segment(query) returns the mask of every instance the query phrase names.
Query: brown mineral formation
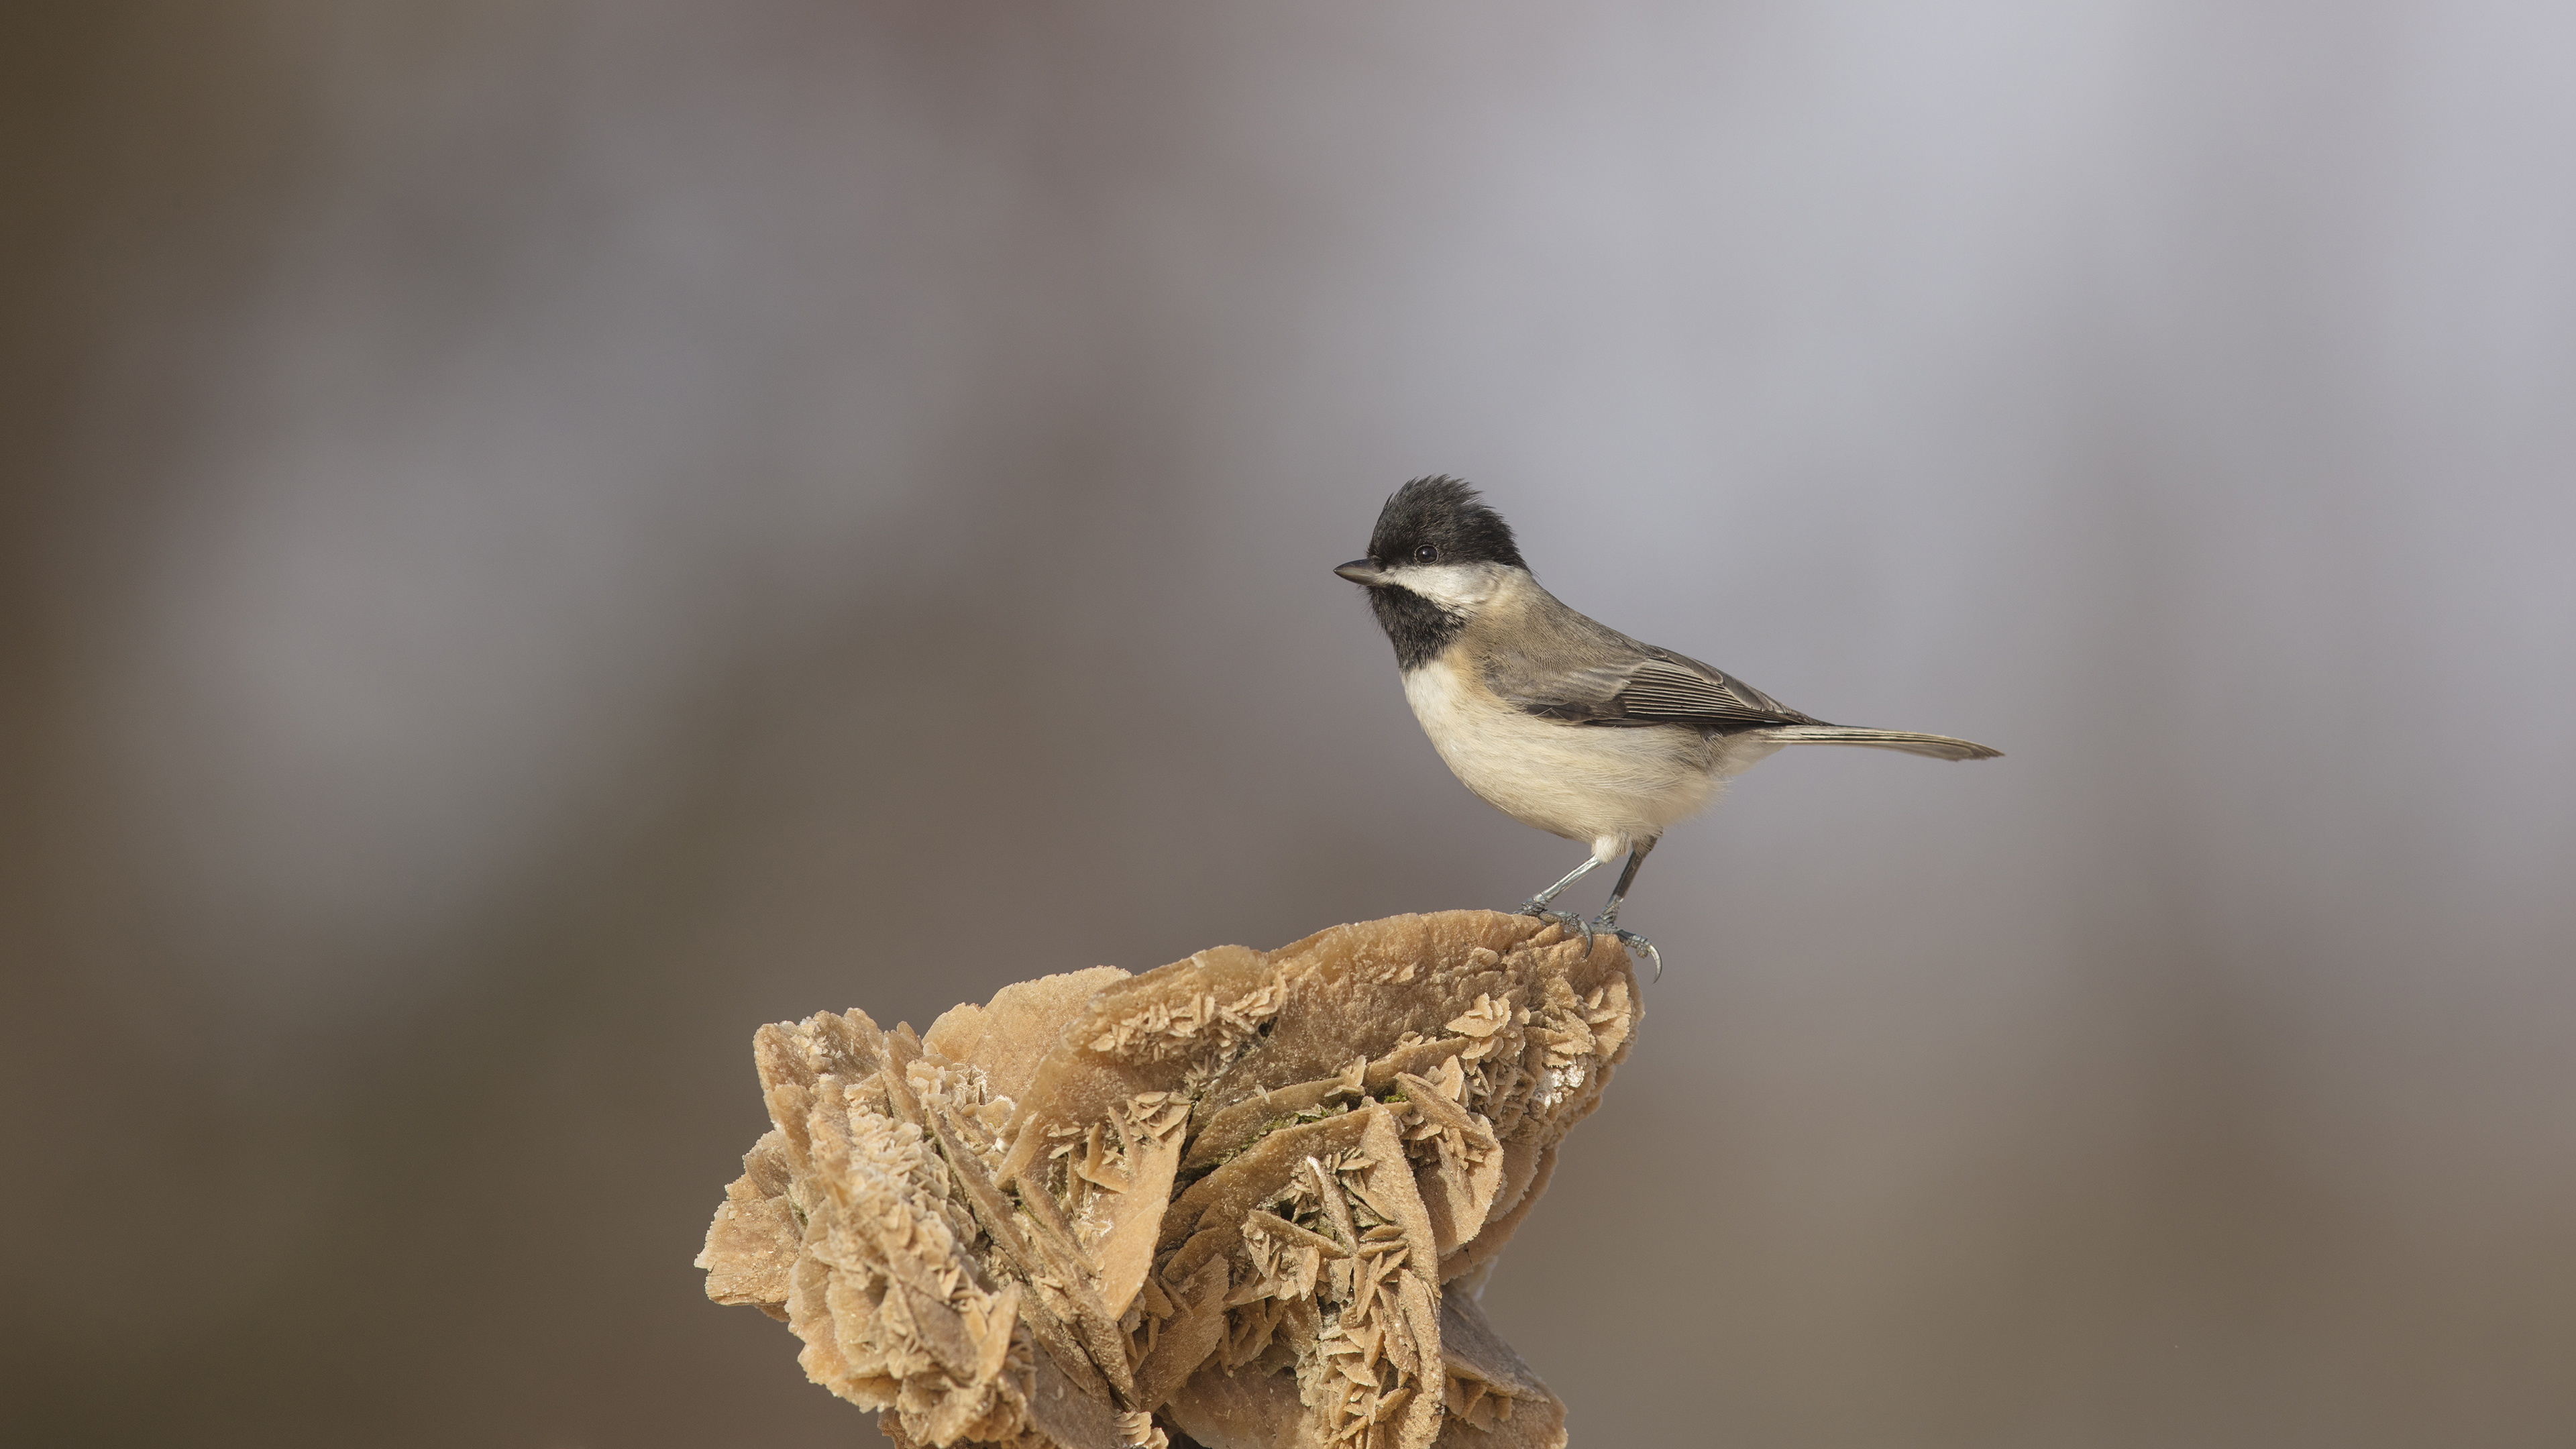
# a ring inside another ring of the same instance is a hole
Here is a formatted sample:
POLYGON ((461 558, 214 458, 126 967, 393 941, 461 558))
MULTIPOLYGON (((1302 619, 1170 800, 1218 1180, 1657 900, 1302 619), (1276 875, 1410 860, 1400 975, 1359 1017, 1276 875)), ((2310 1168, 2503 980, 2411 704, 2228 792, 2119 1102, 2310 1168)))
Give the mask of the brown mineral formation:
POLYGON ((950 1009, 920 1038, 854 1011, 760 1028, 754 1053, 772 1122, 718 1208, 699 1265, 716 1302, 759 1306, 805 1341, 800 1361, 814 1381, 869 1409, 896 1445, 1093 1449, 1196 1443, 1210 1449, 1513 1449, 1564 1444, 1564 1408, 1488 1326, 1474 1293, 1546 1183, 1562 1136, 1595 1106, 1639 1014, 1632 966, 1614 940, 1585 945, 1530 917, 1458 911, 1340 926, 1269 953, 1223 946, 1136 976, 1107 966, 1008 986, 986 1005, 950 1009))

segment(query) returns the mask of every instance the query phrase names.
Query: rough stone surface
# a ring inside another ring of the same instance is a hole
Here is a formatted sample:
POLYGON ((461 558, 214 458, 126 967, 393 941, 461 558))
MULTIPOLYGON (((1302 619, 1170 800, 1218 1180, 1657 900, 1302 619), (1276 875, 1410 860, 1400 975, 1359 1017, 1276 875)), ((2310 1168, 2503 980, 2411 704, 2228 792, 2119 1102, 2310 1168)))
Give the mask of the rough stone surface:
POLYGON ((1555 925, 1492 912, 1452 912, 1339 926, 1271 952, 1223 946, 1136 976, 1109 966, 1007 986, 986 1006, 959 1005, 917 1039, 907 1025, 883 1032, 860 1010, 760 1028, 754 1052, 772 1122, 717 1208, 699 1264, 716 1302, 754 1306, 790 1324, 814 1381, 869 1409, 896 1445, 1088 1449, 1197 1444, 1209 1449, 1517 1449, 1564 1444, 1565 1408, 1487 1325, 1471 1293, 1545 1185, 1564 1134, 1595 1107, 1640 1015, 1632 963, 1611 939, 1586 952, 1555 925))

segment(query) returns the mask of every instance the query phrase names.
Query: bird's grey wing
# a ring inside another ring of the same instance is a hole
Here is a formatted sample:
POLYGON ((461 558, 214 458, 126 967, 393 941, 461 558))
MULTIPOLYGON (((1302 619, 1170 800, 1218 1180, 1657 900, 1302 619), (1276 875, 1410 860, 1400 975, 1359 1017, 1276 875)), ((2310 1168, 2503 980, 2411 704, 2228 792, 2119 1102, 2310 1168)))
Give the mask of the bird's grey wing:
POLYGON ((1531 651, 1490 657, 1486 666, 1486 682, 1503 701, 1539 717, 1586 724, 1621 726, 1687 723, 1726 729, 1766 725, 1819 723, 1719 669, 1667 650, 1637 643, 1604 628, 1580 650, 1531 651))

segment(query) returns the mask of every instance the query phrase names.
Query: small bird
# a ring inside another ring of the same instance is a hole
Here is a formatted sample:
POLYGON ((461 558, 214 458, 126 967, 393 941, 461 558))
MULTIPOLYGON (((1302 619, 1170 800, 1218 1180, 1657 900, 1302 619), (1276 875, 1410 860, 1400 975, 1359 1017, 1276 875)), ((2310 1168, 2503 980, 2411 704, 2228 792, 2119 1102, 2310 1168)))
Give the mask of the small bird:
POLYGON ((1617 926, 1618 913, 1641 865, 1667 828, 1709 806, 1725 782, 1789 744, 1831 744, 1884 748, 1949 760, 1997 758, 1997 749, 1944 735, 1832 725, 1801 713, 1708 664, 1628 637, 1568 607, 1539 585, 1525 563, 1508 524, 1461 479, 1440 476, 1414 479, 1387 498, 1364 557, 1337 567, 1337 575, 1361 585, 1395 652, 1407 699, 1439 754, 1468 789, 1517 821, 1590 846, 1590 857, 1519 909, 1582 933, 1588 953, 1594 932, 1607 932, 1662 961, 1651 941, 1617 926), (1550 905, 1572 882, 1624 854, 1627 863, 1601 914, 1588 921, 1550 905))

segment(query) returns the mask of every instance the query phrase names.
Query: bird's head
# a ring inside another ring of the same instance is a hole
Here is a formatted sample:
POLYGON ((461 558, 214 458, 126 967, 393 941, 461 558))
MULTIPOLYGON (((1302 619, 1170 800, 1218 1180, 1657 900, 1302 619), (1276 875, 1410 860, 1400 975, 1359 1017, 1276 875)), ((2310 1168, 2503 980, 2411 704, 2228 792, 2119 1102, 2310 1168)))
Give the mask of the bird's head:
POLYGON ((1379 621, 1397 645, 1400 660, 1410 668, 1428 644, 1444 644, 1484 605, 1529 576, 1509 526, 1466 482, 1445 475, 1409 481, 1386 500, 1373 531, 1367 556, 1339 566, 1335 573, 1366 588, 1379 621))

